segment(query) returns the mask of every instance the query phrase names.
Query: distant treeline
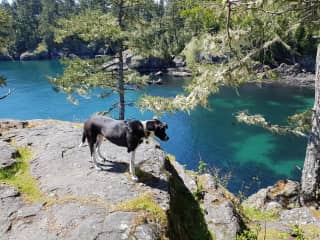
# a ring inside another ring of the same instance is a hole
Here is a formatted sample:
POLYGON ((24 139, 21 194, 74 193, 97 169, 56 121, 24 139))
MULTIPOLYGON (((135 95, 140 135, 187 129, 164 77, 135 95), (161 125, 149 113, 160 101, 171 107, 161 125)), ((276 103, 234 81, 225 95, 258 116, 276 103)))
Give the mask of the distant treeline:
MULTIPOLYGON (((107 49, 98 42, 91 43, 85 42, 76 37, 70 37, 59 44, 54 41, 54 30, 57 25, 58 19, 70 17, 90 9, 97 9, 103 12, 115 11, 113 4, 117 0, 14 0, 9 4, 7 0, 0 2, 0 9, 6 11, 9 16, 7 27, 0 27, 0 38, 6 36, 10 40, 5 48, 11 57, 18 59, 24 54, 28 59, 28 54, 37 58, 55 58, 72 54, 92 57, 98 54, 112 54, 112 48, 107 49)), ((144 18, 154 27, 143 30, 144 36, 143 40, 146 45, 150 42, 156 43, 161 57, 168 59, 175 55, 180 54, 193 37, 199 37, 204 33, 214 34, 225 29, 226 23, 226 13, 221 12, 213 7, 206 7, 211 5, 216 1, 192 0, 150 0, 147 5, 149 9, 144 18)), ((300 27, 293 34, 283 38, 293 48, 289 51, 282 46, 276 44, 269 49, 269 54, 264 54, 263 62, 267 63, 275 60, 291 62, 295 62, 297 57, 313 55, 310 59, 314 59, 316 42, 312 37, 308 28, 300 27)), ((259 45, 261 36, 266 35, 265 25, 256 18, 245 16, 246 17, 231 20, 234 27, 238 25, 242 27, 246 25, 251 29, 256 28, 257 40, 251 40, 255 45, 259 45)), ((275 23, 283 30, 289 26, 290 19, 286 18, 275 23)), ((140 16, 140 10, 138 5, 135 9, 140 16)), ((0 59, 7 58, 2 53, 0 59)), ((279 36, 283 33, 279 31, 279 36)))
POLYGON ((105 1, 93 0, 82 0, 78 1, 72 0, 15 0, 10 4, 6 0, 1 3, 0 7, 7 11, 10 17, 9 20, 9 33, 10 43, 7 47, 10 56, 14 58, 19 58, 21 54, 28 52, 36 54, 39 54, 38 58, 49 58, 56 57, 60 54, 67 53, 78 53, 84 55, 89 55, 94 53, 97 49, 92 49, 78 39, 71 38, 67 40, 62 44, 58 44, 54 42, 54 28, 59 18, 67 18, 72 15, 89 8, 101 7, 105 1))
MULTIPOLYGON (((97 9, 106 12, 115 10, 111 6, 113 0, 15 0, 10 3, 5 0, 0 3, 0 8, 6 11, 9 16, 7 25, 10 27, 1 29, 1 33, 10 39, 9 44, 5 47, 11 58, 19 59, 21 55, 34 56, 37 58, 54 58, 74 54, 81 56, 92 56, 99 54, 112 53, 112 49, 103 49, 104 46, 97 43, 86 43, 75 36, 64 40, 64 42, 59 44, 54 41, 54 29, 57 25, 58 19, 71 17, 73 15, 78 14, 87 10, 97 9)), ((150 0, 148 6, 151 9, 145 17, 146 21, 154 22, 155 28, 152 37, 156 34, 158 39, 158 46, 163 52, 163 57, 168 58, 174 54, 181 52, 185 45, 186 41, 190 40, 192 33, 184 31, 183 24, 183 19, 178 11, 180 3, 177 1, 156 1, 150 0)), ((0 54, 0 58, 4 59, 9 58, 3 54, 0 54)), ((137 6, 137 15, 139 10, 137 6)))

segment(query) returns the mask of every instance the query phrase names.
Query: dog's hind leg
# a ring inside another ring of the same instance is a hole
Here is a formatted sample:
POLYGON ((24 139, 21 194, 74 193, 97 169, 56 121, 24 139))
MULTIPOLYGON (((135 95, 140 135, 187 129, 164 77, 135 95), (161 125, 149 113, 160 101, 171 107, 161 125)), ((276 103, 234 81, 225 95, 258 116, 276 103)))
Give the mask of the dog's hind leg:
POLYGON ((131 155, 130 164, 130 168, 129 166, 131 175, 133 181, 138 181, 138 179, 136 175, 135 174, 135 151, 132 151, 131 155))
POLYGON ((83 131, 82 138, 82 140, 80 144, 79 143, 79 147, 80 149, 83 145, 84 147, 85 139, 86 141, 86 136, 85 131, 83 131))
POLYGON ((96 156, 97 146, 96 146, 97 144, 92 142, 91 139, 92 138, 88 139, 89 145, 91 156, 91 160, 93 163, 95 168, 101 170, 101 167, 100 169, 99 165, 96 160, 96 156))

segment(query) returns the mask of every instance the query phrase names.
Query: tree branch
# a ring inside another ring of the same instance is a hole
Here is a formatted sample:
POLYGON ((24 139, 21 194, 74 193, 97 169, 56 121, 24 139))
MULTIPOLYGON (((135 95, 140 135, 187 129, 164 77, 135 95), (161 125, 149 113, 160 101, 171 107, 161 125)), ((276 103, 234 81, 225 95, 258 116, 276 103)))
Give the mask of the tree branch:
POLYGON ((258 114, 256 115, 248 115, 246 112, 242 111, 243 112, 239 112, 236 116, 237 121, 243 123, 250 125, 254 125, 259 126, 273 133, 284 135, 291 134, 301 137, 308 137, 308 135, 298 130, 290 128, 291 127, 285 126, 281 126, 272 124, 266 120, 263 116, 258 114))
POLYGON ((9 89, 9 90, 5 95, 1 96, 0 95, 0 100, 4 99, 10 95, 16 90, 12 89, 14 90, 9 89))

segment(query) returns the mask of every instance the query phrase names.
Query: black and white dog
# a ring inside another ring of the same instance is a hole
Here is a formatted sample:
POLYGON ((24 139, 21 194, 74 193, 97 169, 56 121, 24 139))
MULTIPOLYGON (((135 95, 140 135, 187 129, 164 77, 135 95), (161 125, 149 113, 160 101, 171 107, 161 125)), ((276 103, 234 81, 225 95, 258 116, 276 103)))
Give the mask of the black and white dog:
POLYGON ((150 135, 154 135, 163 141, 170 140, 166 133, 168 125, 156 119, 144 121, 134 120, 116 120, 103 116, 95 115, 85 121, 83 131, 81 147, 87 139, 89 145, 92 161, 97 169, 101 169, 96 159, 96 151, 102 160, 107 160, 101 155, 100 147, 104 139, 106 139, 119 146, 127 148, 127 152, 132 154, 130 162, 130 172, 133 180, 136 181, 138 180, 135 174, 135 164, 134 166, 136 148, 142 143, 144 138, 147 139, 150 135))

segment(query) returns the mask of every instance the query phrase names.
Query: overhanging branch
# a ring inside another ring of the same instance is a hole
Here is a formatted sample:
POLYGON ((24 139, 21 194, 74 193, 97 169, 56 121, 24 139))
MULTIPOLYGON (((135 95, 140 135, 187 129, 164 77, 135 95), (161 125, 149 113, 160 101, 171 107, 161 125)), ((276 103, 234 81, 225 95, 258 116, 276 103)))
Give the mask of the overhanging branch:
POLYGON ((0 100, 4 99, 10 95, 16 90, 12 89, 14 90, 10 89, 9 90, 5 95, 1 96, 0 95, 0 100))
POLYGON ((303 137, 308 137, 308 135, 298 130, 290 128, 291 127, 285 126, 281 126, 273 124, 267 121, 266 120, 263 116, 259 114, 255 115, 248 115, 246 112, 242 111, 243 112, 239 112, 236 116, 237 121, 249 125, 254 125, 259 126, 273 133, 284 135, 292 134, 296 136, 303 137))

